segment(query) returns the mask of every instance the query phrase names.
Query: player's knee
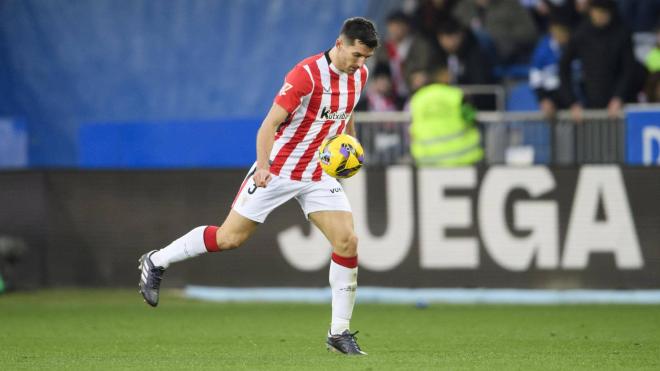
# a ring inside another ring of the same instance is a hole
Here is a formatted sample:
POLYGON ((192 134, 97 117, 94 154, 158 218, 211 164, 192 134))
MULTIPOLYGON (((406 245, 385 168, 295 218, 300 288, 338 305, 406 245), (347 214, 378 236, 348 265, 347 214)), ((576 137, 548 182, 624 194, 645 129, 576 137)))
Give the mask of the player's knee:
POLYGON ((241 246, 246 239, 246 237, 241 234, 237 233, 223 233, 219 229, 217 235, 216 233, 216 238, 218 246, 221 250, 229 250, 237 248, 241 246))
POLYGON ((357 256, 358 237, 354 233, 350 233, 336 241, 334 245, 336 252, 343 256, 357 256))

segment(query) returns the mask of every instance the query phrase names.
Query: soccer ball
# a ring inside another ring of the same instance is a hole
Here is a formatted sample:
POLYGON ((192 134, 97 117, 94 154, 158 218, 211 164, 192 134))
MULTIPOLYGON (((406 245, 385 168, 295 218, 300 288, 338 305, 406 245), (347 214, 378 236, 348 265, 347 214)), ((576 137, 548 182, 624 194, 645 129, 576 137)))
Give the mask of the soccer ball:
POLYGON ((335 178, 349 178, 356 174, 362 166, 364 159, 364 152, 362 147, 355 137, 345 134, 339 134, 325 139, 319 149, 319 158, 322 169, 329 175, 335 178))

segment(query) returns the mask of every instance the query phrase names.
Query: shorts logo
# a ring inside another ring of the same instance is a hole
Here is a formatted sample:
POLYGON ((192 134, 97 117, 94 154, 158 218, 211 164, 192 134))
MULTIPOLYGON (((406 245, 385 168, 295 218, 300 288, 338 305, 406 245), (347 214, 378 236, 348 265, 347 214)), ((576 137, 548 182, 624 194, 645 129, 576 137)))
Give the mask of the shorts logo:
POLYGON ((348 118, 349 114, 345 112, 332 112, 327 106, 322 108, 320 112, 320 119, 329 120, 344 120, 348 118))
POLYGON ((330 192, 334 194, 334 193, 338 193, 342 192, 342 189, 340 188, 333 188, 329 190, 331 191, 330 192))

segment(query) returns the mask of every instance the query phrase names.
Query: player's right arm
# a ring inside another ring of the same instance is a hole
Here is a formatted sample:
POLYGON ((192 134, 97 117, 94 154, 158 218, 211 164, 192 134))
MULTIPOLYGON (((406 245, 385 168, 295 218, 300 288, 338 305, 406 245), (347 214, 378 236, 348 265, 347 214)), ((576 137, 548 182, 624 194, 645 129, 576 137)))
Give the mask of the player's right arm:
POLYGON ((277 96, 269 112, 263 122, 257 134, 257 166, 253 178, 257 187, 266 187, 271 178, 270 169, 269 158, 274 142, 274 138, 278 127, 291 115, 299 108, 303 97, 311 93, 313 89, 313 83, 310 75, 303 66, 297 65, 286 76, 284 83, 277 96))
POLYGON ((275 133, 279 125, 286 120, 289 114, 287 111, 276 103, 274 103, 261 125, 257 135, 257 166, 253 178, 257 187, 266 187, 271 178, 269 160, 269 155, 273 146, 275 133))

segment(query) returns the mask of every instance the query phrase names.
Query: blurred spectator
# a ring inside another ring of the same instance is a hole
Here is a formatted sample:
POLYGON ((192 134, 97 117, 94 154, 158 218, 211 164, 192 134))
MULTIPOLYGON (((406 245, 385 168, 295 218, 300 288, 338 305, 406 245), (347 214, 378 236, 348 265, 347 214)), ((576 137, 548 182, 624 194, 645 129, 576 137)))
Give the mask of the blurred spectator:
POLYGON ((538 42, 532 57, 529 79, 529 83, 536 95, 541 110, 546 117, 553 117, 558 109, 568 108, 560 99, 559 90, 560 86, 559 63, 562 49, 567 45, 570 37, 570 21, 559 15, 554 15, 550 18, 549 29, 549 33, 538 42))
POLYGON ((660 0, 618 0, 621 13, 624 22, 632 32, 651 32, 656 24, 657 21, 660 14, 660 0))
POLYGON ((480 143, 481 139, 479 129, 474 125, 475 111, 469 106, 464 104, 462 90, 449 85, 449 72, 445 66, 434 68, 430 74, 433 83, 418 90, 413 96, 410 103, 412 122, 410 129, 411 135, 411 151, 417 165, 422 166, 465 166, 474 164, 480 161, 484 155, 480 143))
POLYGON ((656 42, 654 48, 650 52, 645 59, 645 65, 649 72, 653 73, 660 71, 660 22, 658 22, 655 28, 655 32, 656 42))
POLYGON ((519 0, 521 5, 525 7, 532 17, 537 29, 541 33, 545 33, 547 26, 547 17, 550 10, 546 3, 542 0, 519 0))
POLYGON ((450 84, 488 84, 493 82, 493 78, 492 74, 493 66, 488 56, 481 48, 475 35, 454 19, 450 18, 437 26, 436 33, 436 37, 438 49, 433 59, 433 65, 446 65, 449 71, 450 84))
POLYGON ((568 21, 571 27, 577 26, 581 22, 582 14, 578 10, 577 0, 542 0, 548 9, 547 16, 555 16, 560 17, 568 21))
POLYGON ((398 98, 393 94, 392 85, 390 74, 389 65, 381 63, 375 66, 371 74, 365 93, 356 107, 356 110, 365 111, 373 111, 377 112, 396 111, 403 105, 397 101, 398 98))
MULTIPOLYGON (((405 152, 402 148, 407 137, 406 132, 401 128, 401 124, 397 122, 383 122, 378 124, 378 129, 374 131, 372 125, 360 125, 356 127, 356 133, 360 139, 370 144, 371 149, 367 155, 375 163, 381 163, 393 158, 397 155, 405 152), (403 132, 403 137, 399 134, 403 132)), ((369 81, 365 91, 355 109, 359 111, 386 112, 401 110, 404 102, 400 101, 393 93, 390 75, 389 66, 381 63, 376 65, 370 73, 369 81)))
POLYGON ((420 87, 425 80, 424 72, 428 69, 430 57, 430 46, 427 40, 414 33, 412 29, 409 17, 402 12, 398 11, 389 15, 387 19, 387 34, 385 42, 383 46, 377 50, 375 58, 376 64, 384 63, 389 65, 391 75, 392 87, 397 97, 404 99, 409 96, 410 92, 420 87))
POLYGON ((660 22, 658 22, 655 28, 656 43, 654 47, 645 59, 645 64, 650 74, 645 85, 644 93, 646 102, 651 103, 660 103, 660 22))
POLYGON ((537 26, 537 30, 541 32, 546 32, 549 26, 550 16, 563 18, 571 27, 576 26, 580 19, 580 15, 577 11, 576 7, 575 0, 520 0, 522 5, 527 7, 533 19, 537 26))
POLYGON ((536 40, 536 28, 530 15, 518 0, 463 0, 458 3, 455 9, 454 14, 463 24, 470 27, 475 33, 482 43, 487 44, 489 39, 493 42, 500 62, 507 64, 525 61, 536 40))
POLYGON ((560 61, 561 93, 562 99, 570 105, 574 120, 581 121, 582 115, 582 104, 577 101, 572 86, 572 70, 571 65, 575 59, 581 62, 583 76, 585 105, 589 108, 607 108, 611 117, 619 116, 624 102, 634 101, 643 84, 644 74, 644 68, 635 60, 630 33, 621 22, 618 16, 615 0, 592 0, 588 12, 588 21, 581 24, 566 47, 560 61))
POLYGON ((660 71, 656 71, 650 75, 646 83, 645 90, 645 98, 647 103, 660 103, 660 71))
POLYGON ((419 29, 420 33, 428 39, 432 43, 434 42, 436 35, 436 31, 437 25, 441 24, 451 18, 453 9, 458 1, 456 0, 419 0, 413 15, 413 22, 419 29))
MULTIPOLYGON (((432 60, 433 66, 446 66, 449 74, 449 83, 453 85, 465 85, 490 84, 494 82, 493 73, 494 65, 489 54, 483 50, 475 35, 452 17, 443 23, 438 25, 436 33, 436 51, 432 60)), ((494 96, 486 95, 475 95, 470 97, 470 101, 480 109, 487 110, 495 110, 495 103, 494 96)))
POLYGON ((579 15, 584 15, 588 12, 589 4, 590 0, 575 0, 575 8, 579 15))

